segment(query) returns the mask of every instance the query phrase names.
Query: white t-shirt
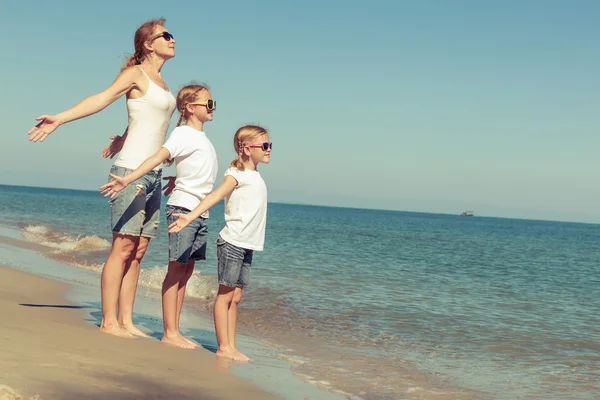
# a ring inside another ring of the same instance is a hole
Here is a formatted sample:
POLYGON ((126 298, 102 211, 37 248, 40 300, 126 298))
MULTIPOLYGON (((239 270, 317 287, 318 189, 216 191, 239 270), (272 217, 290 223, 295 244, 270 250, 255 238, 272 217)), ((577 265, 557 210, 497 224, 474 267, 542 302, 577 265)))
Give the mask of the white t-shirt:
POLYGON ((238 183, 236 187, 230 195, 225 198, 225 208, 224 213, 226 225, 220 233, 220 236, 226 241, 236 246, 251 250, 262 251, 264 244, 267 210, 267 190, 266 185, 259 172, 248 170, 240 171, 234 168, 230 168, 225 172, 225 176, 229 175, 236 179, 238 183))
MULTIPOLYGON (((187 126, 181 126, 174 129, 164 146, 170 153, 171 157, 175 159, 176 165, 176 173, 175 188, 166 204, 182 207, 192 210, 213 190, 218 169, 218 164, 215 149, 205 133, 187 126)), ((202 217, 208 218, 208 210, 202 217)))

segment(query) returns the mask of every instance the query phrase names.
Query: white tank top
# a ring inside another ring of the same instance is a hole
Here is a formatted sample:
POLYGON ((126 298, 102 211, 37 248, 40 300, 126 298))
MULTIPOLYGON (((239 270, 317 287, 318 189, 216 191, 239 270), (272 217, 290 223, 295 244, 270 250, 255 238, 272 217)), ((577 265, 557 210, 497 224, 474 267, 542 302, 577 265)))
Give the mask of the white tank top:
MULTIPOLYGON (((163 89, 152 81, 141 68, 140 68, 149 81, 148 88, 145 94, 139 98, 127 100, 128 118, 128 132, 125 142, 117 160, 114 165, 131 169, 136 169, 148 158, 161 148, 164 142, 171 118, 176 106, 176 100, 172 93, 163 89)), ((159 165, 154 170, 160 170, 163 165, 159 165)))

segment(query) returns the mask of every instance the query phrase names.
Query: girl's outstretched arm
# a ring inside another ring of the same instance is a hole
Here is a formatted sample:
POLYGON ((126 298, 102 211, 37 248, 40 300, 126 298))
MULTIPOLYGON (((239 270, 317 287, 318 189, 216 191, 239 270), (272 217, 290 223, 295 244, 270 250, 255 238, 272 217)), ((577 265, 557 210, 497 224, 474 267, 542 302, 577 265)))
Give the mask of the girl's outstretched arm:
POLYGON ((169 150, 162 146, 156 153, 147 159, 135 170, 123 177, 120 177, 113 174, 109 174, 114 180, 100 187, 102 195, 103 193, 105 198, 109 196, 112 198, 132 182, 144 176, 154 168, 159 165, 171 156, 169 150))
POLYGON ((35 142, 39 141, 43 142, 48 136, 61 125, 96 113, 102 110, 135 87, 136 87, 144 73, 138 67, 131 67, 122 72, 109 87, 101 92, 88 97, 73 107, 61 113, 54 115, 43 115, 36 118, 39 123, 28 131, 29 140, 35 142))
POLYGON ((184 228, 192 221, 200 216, 215 205, 234 190, 238 183, 237 180, 228 174, 225 178, 223 183, 216 189, 205 197, 197 207, 188 214, 175 213, 171 215, 178 218, 178 220, 169 225, 168 233, 173 233, 181 231, 184 228))

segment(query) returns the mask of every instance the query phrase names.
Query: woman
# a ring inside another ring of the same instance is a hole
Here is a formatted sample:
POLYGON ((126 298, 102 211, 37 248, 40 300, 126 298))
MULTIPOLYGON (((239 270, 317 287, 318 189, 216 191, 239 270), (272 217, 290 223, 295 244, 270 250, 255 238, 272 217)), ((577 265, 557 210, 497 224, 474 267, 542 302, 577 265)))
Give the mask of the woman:
MULTIPOLYGON (((135 53, 126 61, 117 79, 105 90, 85 99, 70 109, 55 115, 43 115, 35 119, 41 122, 29 131, 30 141, 42 142, 61 125, 99 112, 122 96, 126 96, 129 121, 122 149, 111 170, 113 175, 124 176, 134 170, 147 158, 153 154, 162 146, 175 106, 175 99, 162 79, 160 73, 165 62, 175 56, 174 39, 164 26, 164 18, 146 22, 137 29, 134 38, 135 53)), ((148 336, 133 325, 132 314, 141 262, 150 240, 155 234, 159 223, 161 186, 161 168, 157 167, 111 200, 111 224, 113 240, 111 250, 103 269, 101 278, 102 316, 101 331, 122 337, 132 338, 138 336, 148 336)))

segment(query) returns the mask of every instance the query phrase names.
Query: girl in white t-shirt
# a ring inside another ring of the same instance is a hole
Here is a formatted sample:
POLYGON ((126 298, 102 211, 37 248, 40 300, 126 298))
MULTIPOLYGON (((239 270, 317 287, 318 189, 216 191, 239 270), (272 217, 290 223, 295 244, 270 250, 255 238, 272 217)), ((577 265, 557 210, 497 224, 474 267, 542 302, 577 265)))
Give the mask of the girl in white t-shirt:
POLYGON ((219 289, 214 306, 214 319, 218 346, 217 355, 227 357, 239 361, 249 361, 248 357, 236 350, 235 341, 237 306, 242 297, 242 291, 249 283, 253 251, 263 251, 265 234, 267 207, 267 188, 257 168, 259 163, 269 163, 272 147, 267 131, 262 127, 250 125, 239 128, 234 137, 234 147, 238 155, 231 163, 225 174, 224 182, 213 192, 207 195, 191 213, 173 213, 178 219, 169 225, 169 235, 183 230, 198 217, 225 198, 225 225, 217 240, 218 273, 219 289))
MULTIPOLYGON (((106 196, 113 196, 157 166, 170 159, 174 159, 176 164, 176 174, 175 187, 166 205, 167 224, 175 222, 178 218, 173 216, 188 213, 197 206, 204 197, 212 191, 218 169, 216 152, 212 144, 203 131, 203 124, 212 120, 216 105, 207 87, 195 84, 183 87, 179 92, 176 99, 176 106, 180 114, 178 124, 162 147, 155 154, 144 161, 136 170, 122 177, 110 174, 114 180, 102 186, 101 191, 106 196), (179 126, 183 120, 187 121, 185 126, 179 126)), ((169 258, 168 271, 162 286, 163 323, 164 327, 163 343, 190 349, 198 347, 198 344, 180 334, 179 329, 179 321, 187 283, 193 272, 195 260, 204 260, 206 256, 207 226, 208 212, 198 214, 189 224, 185 230, 169 233, 169 258)))

